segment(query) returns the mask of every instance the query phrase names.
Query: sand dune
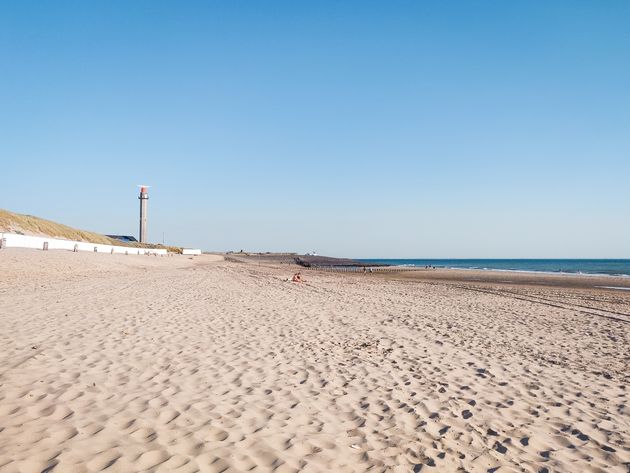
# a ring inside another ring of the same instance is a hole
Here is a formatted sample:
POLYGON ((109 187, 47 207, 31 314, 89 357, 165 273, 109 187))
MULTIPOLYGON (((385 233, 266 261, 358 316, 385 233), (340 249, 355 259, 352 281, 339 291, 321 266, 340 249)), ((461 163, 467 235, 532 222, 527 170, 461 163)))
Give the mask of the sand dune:
MULTIPOLYGON (((627 472, 630 467, 630 415, 628 408, 629 323, 583 313, 575 308, 541 304, 531 300, 469 290, 444 282, 388 281, 362 276, 307 273, 307 284, 286 283, 287 270, 222 261, 217 258, 157 257, 46 252, 8 249, 0 254, 0 472, 131 472, 314 471, 627 472)), ((630 294, 618 294, 595 307, 630 315, 630 294)), ((562 299, 563 292, 535 293, 562 299)), ((565 297, 567 302, 575 302, 576 289, 565 297)))

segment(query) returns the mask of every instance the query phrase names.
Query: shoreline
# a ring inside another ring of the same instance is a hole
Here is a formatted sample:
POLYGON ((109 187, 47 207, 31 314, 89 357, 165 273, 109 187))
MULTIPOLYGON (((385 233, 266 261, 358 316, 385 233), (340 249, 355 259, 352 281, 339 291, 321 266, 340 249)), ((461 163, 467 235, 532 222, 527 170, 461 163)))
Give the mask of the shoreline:
POLYGON ((564 288, 579 288, 595 290, 618 290, 611 287, 630 289, 630 277, 623 277, 619 276, 563 273, 555 273, 497 270, 453 269, 444 269, 409 271, 383 274, 373 273, 378 277, 386 279, 435 281, 508 285, 541 286, 564 288))
MULTIPOLYGON (((324 270, 328 269, 333 272, 344 269, 348 272, 361 272, 363 268, 386 268, 393 269, 400 268, 401 272, 406 271, 410 272, 419 271, 457 271, 510 273, 520 273, 528 275, 533 275, 569 277, 583 277, 587 278, 596 277, 616 279, 615 278, 627 279, 630 283, 630 274, 619 273, 613 274, 608 273, 532 270, 528 269, 478 268, 466 268, 443 265, 428 268, 423 265, 388 263, 388 259, 380 260, 354 259, 307 255, 300 255, 293 253, 221 253, 228 260, 245 263, 274 265, 283 266, 289 265, 306 270, 324 270), (309 265, 297 263, 301 261, 309 265)), ((618 261, 611 259, 603 259, 598 261, 618 261)), ((429 263, 432 260, 417 260, 429 263)), ((593 261, 591 260, 577 260, 573 261, 593 261)), ((436 259, 435 262, 442 261, 436 259)))
POLYGON ((630 280, 630 274, 617 274, 597 273, 577 272, 555 271, 545 271, 513 269, 485 268, 469 268, 447 267, 449 266, 430 268, 425 268, 420 266, 406 265, 399 265, 394 267, 416 268, 419 270, 434 270, 467 271, 476 271, 510 273, 538 274, 545 275, 569 276, 582 277, 595 277, 626 278, 630 280))

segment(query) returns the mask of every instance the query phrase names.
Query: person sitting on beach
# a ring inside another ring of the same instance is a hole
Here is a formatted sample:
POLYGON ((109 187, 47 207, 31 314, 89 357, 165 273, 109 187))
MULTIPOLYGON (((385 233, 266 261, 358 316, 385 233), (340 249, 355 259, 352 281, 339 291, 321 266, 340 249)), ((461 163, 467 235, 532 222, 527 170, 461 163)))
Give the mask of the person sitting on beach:
POLYGON ((298 272, 294 274, 292 278, 292 282, 303 282, 303 280, 300 272, 298 272))

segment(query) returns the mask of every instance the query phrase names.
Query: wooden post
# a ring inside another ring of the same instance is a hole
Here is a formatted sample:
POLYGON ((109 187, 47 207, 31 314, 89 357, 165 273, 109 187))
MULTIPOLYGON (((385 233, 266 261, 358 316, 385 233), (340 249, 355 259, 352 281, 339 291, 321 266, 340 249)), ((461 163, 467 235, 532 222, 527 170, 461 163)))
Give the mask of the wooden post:
POLYGON ((49 247, 49 243, 48 242, 44 242, 43 245, 43 250, 46 251, 47 251, 49 247))

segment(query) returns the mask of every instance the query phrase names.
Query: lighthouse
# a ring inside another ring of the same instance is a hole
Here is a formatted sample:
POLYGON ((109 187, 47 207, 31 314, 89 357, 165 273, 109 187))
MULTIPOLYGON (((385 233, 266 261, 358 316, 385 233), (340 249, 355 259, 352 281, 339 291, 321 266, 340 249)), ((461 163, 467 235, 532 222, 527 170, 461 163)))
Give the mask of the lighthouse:
POLYGON ((147 239, 147 209, 149 196, 148 195, 148 186, 142 185, 138 187, 140 187, 140 194, 138 198, 140 201, 140 211, 139 234, 139 241, 142 243, 146 243, 147 239))

